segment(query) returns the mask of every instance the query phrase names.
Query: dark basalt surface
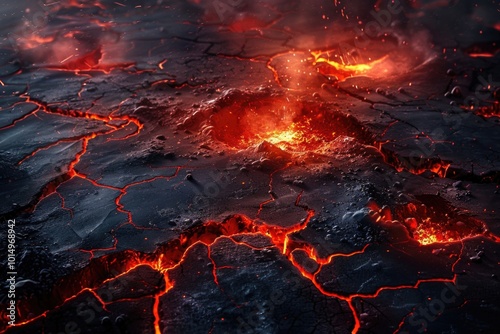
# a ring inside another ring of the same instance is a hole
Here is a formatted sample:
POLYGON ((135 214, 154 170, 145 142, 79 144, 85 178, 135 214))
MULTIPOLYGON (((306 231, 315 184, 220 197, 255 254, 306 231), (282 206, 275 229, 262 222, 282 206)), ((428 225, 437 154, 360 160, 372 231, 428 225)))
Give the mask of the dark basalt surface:
MULTIPOLYGON (((0 292, 1 333, 465 333, 497 333, 500 322, 500 236, 500 117, 499 8, 495 1, 401 1, 398 13, 389 12, 387 1, 311 1, 81 1, 5 3, 0 28, 0 202, 2 250, 7 249, 7 220, 16 219, 17 326, 7 326, 7 284, 0 292), (372 64, 372 70, 336 69, 320 57, 349 65, 372 64)), ((2 268, 7 268, 7 256, 1 258, 2 268)))

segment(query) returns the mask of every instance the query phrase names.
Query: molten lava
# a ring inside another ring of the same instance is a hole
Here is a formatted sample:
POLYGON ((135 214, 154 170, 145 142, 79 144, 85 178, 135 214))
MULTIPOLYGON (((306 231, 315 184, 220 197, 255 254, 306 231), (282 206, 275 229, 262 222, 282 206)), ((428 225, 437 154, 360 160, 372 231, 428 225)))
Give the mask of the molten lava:
POLYGON ((331 60, 330 52, 312 51, 311 53, 313 57, 313 65, 317 65, 320 73, 324 75, 330 76, 334 75, 338 80, 342 81, 349 77, 372 74, 372 71, 380 64, 386 60, 388 56, 384 56, 381 58, 367 63, 351 64, 346 63, 341 56, 335 57, 339 60, 331 60))
POLYGON ((208 129, 216 139, 234 148, 243 149, 258 145, 263 142, 272 144, 289 153, 298 155, 310 152, 323 151, 331 146, 334 139, 340 136, 348 136, 357 138, 364 142, 370 142, 370 134, 358 123, 353 118, 344 115, 336 110, 331 110, 329 105, 303 101, 284 96, 255 95, 244 93, 237 93, 225 98, 214 107, 214 111, 204 129, 208 129))
POLYGON ((464 109, 466 109, 470 110, 479 116, 488 118, 493 117, 500 117, 500 102, 496 101, 492 104, 487 106, 482 106, 475 108, 473 107, 475 106, 468 107, 464 107, 464 109))
POLYGON ((403 205, 397 206, 392 213, 388 207, 380 208, 376 203, 370 203, 369 207, 372 211, 372 216, 376 222, 382 222, 389 225, 394 224, 403 224, 408 232, 409 236, 421 245, 429 245, 439 243, 448 243, 459 242, 471 238, 483 235, 489 235, 486 225, 481 221, 458 211, 445 200, 438 196, 432 195, 419 195, 416 201, 403 205))

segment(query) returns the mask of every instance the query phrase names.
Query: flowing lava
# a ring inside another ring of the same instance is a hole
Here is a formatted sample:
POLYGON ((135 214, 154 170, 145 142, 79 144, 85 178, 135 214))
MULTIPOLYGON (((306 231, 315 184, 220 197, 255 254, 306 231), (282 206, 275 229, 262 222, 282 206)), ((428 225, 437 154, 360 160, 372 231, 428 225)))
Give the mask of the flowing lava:
POLYGON ((328 104, 311 103, 284 96, 270 96, 266 94, 254 94, 243 92, 236 92, 216 102, 209 120, 201 129, 202 132, 211 133, 214 138, 236 149, 246 149, 257 146, 265 142, 269 143, 286 152, 298 155, 310 152, 321 152, 332 147, 334 140, 341 136, 348 136, 358 138, 364 142, 370 142, 371 136, 354 118, 346 116, 331 108, 328 104))
POLYGON ((402 224, 406 229, 410 238, 411 238, 423 246, 442 243, 453 243, 480 236, 485 236, 490 237, 496 240, 494 236, 488 232, 487 226, 481 221, 465 214, 459 212, 446 201, 439 196, 431 195, 421 195, 417 197, 417 201, 402 205, 396 207, 393 212, 387 207, 380 208, 376 203, 370 203, 369 207, 372 211, 372 217, 375 222, 384 224, 388 226, 392 224, 402 224))
POLYGON ((496 101, 490 105, 486 106, 481 106, 474 108, 474 106, 467 107, 463 107, 463 109, 473 111, 476 115, 487 118, 496 117, 500 117, 500 102, 496 101))
POLYGON ((313 65, 317 65, 320 73, 326 76, 335 76, 338 80, 342 81, 349 77, 364 75, 369 75, 376 78, 376 73, 385 74, 388 70, 382 70, 377 66, 384 62, 389 57, 386 55, 376 60, 365 63, 353 64, 345 63, 343 57, 335 55, 334 59, 338 57, 338 61, 331 59, 330 52, 312 51, 311 53, 313 57, 313 65))
POLYGON ((386 142, 379 142, 375 144, 375 149, 382 155, 384 162, 393 167, 399 172, 406 171, 416 175, 420 175, 428 171, 434 173, 441 178, 446 178, 449 169, 451 165, 450 161, 445 161, 439 158, 435 157, 428 158, 411 156, 409 157, 400 156, 391 150, 385 148, 386 142))
MULTIPOLYGON (((55 285, 51 294, 43 298, 19 300, 17 307, 21 320, 14 328, 23 327, 44 319, 64 305, 87 293, 92 294, 105 310, 116 301, 104 301, 98 294, 99 288, 143 266, 148 267, 164 276, 162 282, 157 288, 153 298, 154 331, 158 334, 162 333, 162 319, 160 309, 164 302, 162 298, 175 288, 176 281, 170 278, 170 272, 181 265, 193 248, 200 246, 207 247, 208 253, 221 239, 228 239, 234 243, 259 250, 257 246, 236 240, 238 236, 260 236, 268 239, 273 244, 262 248, 275 248, 294 266, 301 275, 312 283, 323 295, 343 301, 351 311, 353 320, 352 333, 357 333, 361 326, 361 321, 354 303, 359 298, 376 298, 383 290, 414 289, 427 282, 454 282, 456 278, 436 278, 419 280, 413 284, 397 286, 382 286, 372 293, 344 294, 327 290, 317 281, 317 277, 324 266, 332 263, 336 258, 355 256, 364 253, 369 245, 351 253, 334 253, 324 257, 320 256, 311 244, 293 238, 296 233, 305 230, 315 213, 313 209, 301 203, 302 192, 293 204, 306 212, 306 217, 299 222, 286 227, 276 226, 238 214, 233 215, 221 222, 209 221, 199 226, 195 226, 181 233, 179 237, 159 246, 155 252, 147 254, 130 250, 110 254, 95 258, 93 253, 104 249, 98 249, 87 251, 92 255, 89 266, 63 279, 55 285), (305 269, 297 258, 298 254, 305 254, 309 260, 317 264, 317 269, 312 272, 305 269)), ((77 165, 87 151, 89 141, 99 136, 108 135, 130 124, 136 126, 136 131, 126 137, 137 135, 143 126, 139 120, 128 116, 105 116, 74 110, 68 110, 52 107, 25 94, 25 101, 37 105, 35 112, 43 112, 67 117, 89 119, 102 122, 111 128, 101 133, 97 132, 65 140, 82 141, 82 150, 78 152, 68 166, 68 172, 47 185, 32 203, 21 210, 30 212, 44 199, 57 192, 58 187, 69 180, 76 177, 87 180, 97 187, 118 191, 115 203, 118 211, 128 214, 128 223, 134 226, 130 211, 126 210, 120 201, 130 187, 156 179, 146 180, 132 183, 120 188, 99 183, 76 170, 77 165)), ((262 140, 263 136, 271 141, 276 140, 276 144, 301 145, 309 146, 310 142, 297 139, 295 132, 278 134, 268 131, 273 127, 269 126, 264 131, 253 137, 246 133, 242 136, 230 137, 225 138, 236 145, 247 145, 248 140, 262 140)), ((313 126, 322 124, 327 115, 320 106, 309 108, 281 99, 279 105, 295 106, 296 115, 287 126, 291 126, 298 121, 311 132, 310 123, 319 120, 313 126)), ((268 104, 278 101, 274 98, 270 100, 259 100, 256 104, 250 103, 248 110, 252 110, 252 116, 260 108, 268 109, 268 104)), ((226 109, 223 109, 213 117, 221 116, 223 120, 234 112, 234 103, 229 103, 226 109)), ((34 156, 39 152, 59 144, 62 140, 40 148, 24 158, 20 163, 34 156)), ((326 130, 331 131, 330 126, 341 119, 347 125, 347 120, 336 116, 326 123, 326 130)), ((213 280, 218 285, 217 269, 215 261, 211 259, 213 266, 213 280)), ((258 216, 263 207, 275 199, 271 198, 260 205, 258 216)), ((344 128, 343 131, 354 131, 354 123, 344 128)), ((270 189, 272 189, 272 176, 280 169, 271 173, 270 189)), ((279 113, 273 116, 275 121, 280 120, 279 113)), ((116 249, 116 239, 113 247, 106 250, 111 251, 116 249)), ((177 177, 178 171, 168 178, 177 177)), ((12 122, 12 127, 22 119, 12 122)), ((215 129, 221 126, 215 122, 215 129)))
MULTIPOLYGON (((152 312, 154 316, 154 333, 159 334, 163 333, 161 324, 160 307, 162 303, 161 298, 175 287, 176 282, 169 277, 169 272, 177 268, 184 261, 191 250, 200 245, 207 247, 209 255, 211 249, 219 240, 228 239, 233 243, 254 249, 265 249, 270 247, 257 247, 248 242, 242 242, 235 239, 240 236, 262 236, 269 239, 274 247, 280 251, 296 268, 304 278, 308 279, 322 294, 346 302, 353 315, 354 322, 352 333, 357 333, 362 323, 353 302, 359 298, 375 298, 385 291, 401 289, 417 289, 422 283, 439 282, 455 282, 456 277, 450 278, 435 278, 418 280, 415 284, 396 286, 384 286, 379 288, 373 293, 362 294, 358 293, 347 295, 326 290, 317 280, 317 276, 324 265, 331 264, 337 257, 349 257, 361 254, 368 248, 369 243, 361 250, 346 254, 342 253, 335 253, 325 257, 319 256, 314 247, 304 242, 293 240, 293 234, 306 229, 315 211, 300 203, 302 192, 296 199, 295 205, 301 207, 307 212, 307 217, 300 222, 289 227, 274 226, 240 215, 233 215, 221 222, 209 221, 200 226, 194 227, 184 232, 177 238, 159 247, 154 253, 148 254, 132 251, 127 251, 103 256, 92 260, 86 268, 62 279, 55 287, 52 295, 58 297, 46 300, 23 300, 19 301, 18 311, 20 315, 33 314, 15 327, 23 326, 47 317, 52 310, 56 310, 66 303, 70 302, 82 294, 90 292, 99 302, 104 310, 116 301, 105 301, 98 294, 99 288, 105 284, 119 279, 124 276, 142 266, 147 266, 163 275, 163 284, 159 284, 154 299, 152 312), (319 266, 313 273, 304 269, 296 258, 299 252, 305 255, 319 266)), ((213 266, 213 281, 218 285, 217 268, 215 262, 211 259, 213 266)))
MULTIPOLYGON (((108 312, 111 307, 125 301, 140 301, 133 295, 106 301, 100 294, 100 289, 145 268, 161 277, 152 292, 145 296, 150 306, 143 308, 144 314, 152 315, 150 330, 157 334, 167 332, 166 317, 161 311, 168 307, 168 297, 181 282, 172 274, 188 261, 188 257, 201 248, 206 251, 214 284, 220 287, 220 267, 212 254, 224 241, 253 250, 273 250, 278 252, 297 276, 320 293, 337 301, 351 318, 347 325, 352 334, 362 331, 362 309, 357 301, 378 298, 383 292, 405 289, 418 289, 425 283, 457 283, 455 266, 462 259, 461 254, 453 254, 454 260, 449 275, 422 279, 418 277, 406 284, 381 283, 367 292, 344 292, 340 289, 327 288, 319 278, 322 271, 335 263, 336 259, 361 256, 379 245, 371 241, 351 252, 333 252, 320 256, 316 243, 306 242, 300 232, 307 232, 316 210, 302 203, 303 190, 288 205, 302 209, 305 215, 301 220, 270 222, 261 220, 260 215, 266 206, 275 200, 273 189, 273 177, 290 167, 294 158, 282 167, 269 173, 269 199, 258 204, 258 210, 253 217, 234 212, 221 221, 208 220, 184 229, 148 254, 134 249, 122 251, 118 249, 118 238, 112 232, 113 242, 110 248, 79 249, 90 257, 86 266, 59 280, 45 296, 25 296, 17 302, 19 321, 13 328, 0 327, 1 333, 29 329, 31 324, 40 323, 43 330, 52 315, 86 294, 96 299, 100 307, 108 312), (248 241, 253 238, 266 239, 266 246, 248 241), (313 263, 312 270, 304 262, 313 263)), ((385 143, 377 143, 370 132, 353 117, 343 114, 331 104, 305 101, 280 94, 252 94, 237 92, 222 97, 195 128, 236 150, 247 150, 268 143, 295 158, 311 152, 326 153, 333 147, 335 140, 343 136, 356 138, 363 145, 376 147, 387 163, 399 171, 407 170, 414 174, 431 171, 445 178, 451 163, 437 159, 403 159, 384 147, 385 143)), ((90 143, 100 137, 120 141, 139 135, 145 126, 137 116, 119 115, 113 111, 106 115, 68 108, 64 109, 31 97, 26 93, 15 95, 36 108, 0 130, 9 129, 30 117, 43 113, 51 116, 98 123, 103 129, 78 134, 39 146, 21 158, 16 165, 23 166, 42 152, 65 143, 77 143, 79 148, 59 176, 44 185, 27 205, 10 212, 14 215, 34 212, 40 203, 52 196, 58 196, 62 209, 72 212, 65 204, 65 198, 58 191, 60 186, 73 179, 85 181, 95 187, 113 192, 115 211, 126 216, 116 230, 128 224, 136 229, 148 229, 134 224, 132 211, 126 208, 123 199, 131 188, 160 179, 173 180, 185 166, 175 166, 173 174, 151 177, 119 186, 105 183, 82 172, 78 166, 91 148, 90 143)), ((438 196, 416 196, 416 201, 390 209, 370 203, 371 216, 377 223, 404 226, 408 236, 422 247, 437 244, 460 243, 468 239, 484 236, 498 242, 499 238, 491 234, 483 222, 459 211, 438 196)), ((33 35, 20 41, 27 54, 48 47, 52 58, 44 65, 44 69, 71 72, 101 72, 108 74, 115 68, 129 69, 134 63, 105 61, 106 50, 101 41, 89 41, 89 48, 76 52, 73 39, 79 32, 69 32, 65 35, 43 36, 33 35)), ((312 51, 307 65, 312 64, 323 76, 334 76, 340 81, 356 76, 368 75, 372 78, 389 74, 388 55, 366 63, 350 64, 340 57, 331 56, 330 52, 312 51)), ((230 31, 239 33, 268 24, 250 17, 241 19, 228 26, 230 31)), ((79 8, 94 7, 105 9, 99 1, 89 1, 82 4, 72 0, 68 6, 79 8)), ((493 108, 477 110, 485 117, 498 116, 498 102, 493 108)), ((275 80, 280 83, 278 71, 272 66, 272 56, 266 66, 273 71, 275 80)), ((167 61, 164 57, 157 67, 163 70, 167 61)), ((6 319, 5 308, 2 304, 1 318, 6 319)), ((109 27, 105 22, 98 22, 98 27, 109 27)), ((162 229, 150 228, 161 233, 162 229)), ((116 1, 117 6, 126 6, 116 1)))

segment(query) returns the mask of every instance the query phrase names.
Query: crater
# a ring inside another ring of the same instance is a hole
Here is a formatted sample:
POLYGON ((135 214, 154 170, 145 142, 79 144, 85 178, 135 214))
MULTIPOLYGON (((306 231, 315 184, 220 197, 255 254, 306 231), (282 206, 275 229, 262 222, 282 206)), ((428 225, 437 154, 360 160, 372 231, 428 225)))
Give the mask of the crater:
POLYGON ((263 92, 251 93, 242 91, 232 90, 215 102, 210 111, 209 120, 202 126, 202 131, 211 134, 214 139, 225 144, 230 147, 241 150, 267 142, 289 153, 298 155, 310 152, 321 152, 335 147, 336 139, 340 137, 352 137, 362 142, 371 142, 372 138, 371 134, 353 117, 342 113, 331 104, 304 100, 295 97, 269 92, 263 92))

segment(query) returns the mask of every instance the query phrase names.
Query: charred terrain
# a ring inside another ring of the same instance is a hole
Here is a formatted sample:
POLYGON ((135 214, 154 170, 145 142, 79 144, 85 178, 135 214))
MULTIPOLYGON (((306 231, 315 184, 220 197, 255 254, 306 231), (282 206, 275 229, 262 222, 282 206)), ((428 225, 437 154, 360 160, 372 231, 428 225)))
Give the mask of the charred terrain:
MULTIPOLYGON (((497 1, 407 1, 183 0, 163 1, 61 0, 5 4, 1 10, 0 83, 1 248, 7 250, 7 221, 16 220, 16 325, 8 326, 9 283, 2 283, 0 333, 175 333, 497 333, 500 325, 500 122, 500 7, 497 1)), ((7 256, 1 258, 4 282, 9 278, 7 256)))

